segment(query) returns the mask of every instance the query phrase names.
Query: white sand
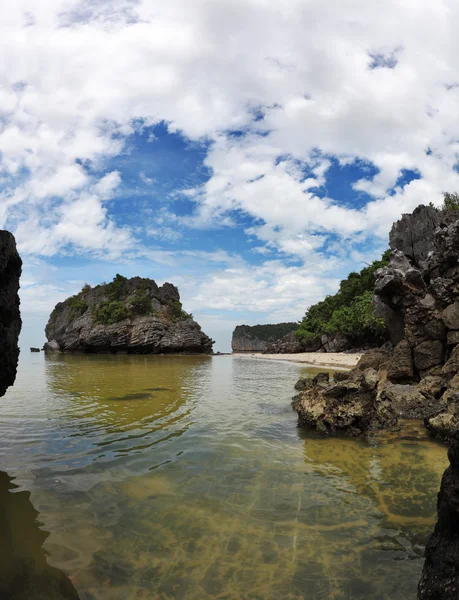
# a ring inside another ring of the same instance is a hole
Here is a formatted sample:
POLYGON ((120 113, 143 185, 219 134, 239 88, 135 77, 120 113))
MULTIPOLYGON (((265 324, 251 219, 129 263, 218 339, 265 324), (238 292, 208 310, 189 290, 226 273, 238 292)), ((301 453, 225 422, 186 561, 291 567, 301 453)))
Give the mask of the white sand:
POLYGON ((272 354, 250 353, 233 353, 233 356, 240 358, 252 358, 264 360, 273 360, 303 363, 313 366, 320 367, 352 368, 356 365, 362 354, 358 353, 308 353, 286 354, 272 354))

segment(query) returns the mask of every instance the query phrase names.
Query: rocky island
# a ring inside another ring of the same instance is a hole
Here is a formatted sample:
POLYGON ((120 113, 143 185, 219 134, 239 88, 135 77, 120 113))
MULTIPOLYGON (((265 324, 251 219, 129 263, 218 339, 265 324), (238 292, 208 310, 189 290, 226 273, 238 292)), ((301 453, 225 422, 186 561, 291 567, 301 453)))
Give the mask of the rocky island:
POLYGON ((85 285, 80 293, 56 305, 49 319, 45 332, 48 341, 43 349, 47 352, 119 353, 199 353, 208 354, 212 353, 213 341, 202 331, 200 326, 191 315, 183 310, 178 289, 170 283, 159 286, 151 279, 136 277, 129 279, 117 274, 112 282, 92 287, 85 285))

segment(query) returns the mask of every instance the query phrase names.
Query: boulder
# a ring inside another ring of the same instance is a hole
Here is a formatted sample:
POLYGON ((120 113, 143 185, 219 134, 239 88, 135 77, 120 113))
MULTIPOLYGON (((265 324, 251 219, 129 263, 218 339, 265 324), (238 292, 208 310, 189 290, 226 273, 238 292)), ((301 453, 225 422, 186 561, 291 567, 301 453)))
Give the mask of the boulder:
POLYGON ((448 329, 455 330, 459 330, 459 302, 457 301, 448 306, 442 313, 442 318, 443 322, 448 329))

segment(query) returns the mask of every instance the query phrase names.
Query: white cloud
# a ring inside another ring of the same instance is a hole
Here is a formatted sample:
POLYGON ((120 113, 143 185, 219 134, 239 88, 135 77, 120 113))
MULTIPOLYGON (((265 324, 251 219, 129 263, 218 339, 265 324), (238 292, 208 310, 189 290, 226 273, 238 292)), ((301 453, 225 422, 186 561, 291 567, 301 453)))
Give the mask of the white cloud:
MULTIPOLYGON (((117 170, 104 175, 109 160, 123 151, 127 136, 147 125, 164 122, 191 140, 211 142, 205 163, 212 175, 205 185, 187 192, 198 208, 192 217, 159 217, 155 222, 142 223, 153 234, 152 243, 176 240, 186 227, 237 226, 234 211, 250 215, 256 222, 246 233, 259 239, 258 251, 271 250, 304 260, 303 268, 273 263, 217 274, 208 281, 210 305, 245 310, 251 302, 262 311, 282 310, 273 296, 289 292, 301 304, 326 292, 330 285, 319 275, 332 259, 324 258, 323 243, 341 260, 343 248, 352 253, 353 244, 375 236, 384 239, 393 220, 421 202, 441 202, 441 191, 459 189, 459 175, 455 169, 459 154, 459 74, 458 51, 459 5, 453 0, 389 0, 380 3, 363 0, 193 0, 170 0, 166 4, 142 0, 56 0, 0 2, 3 17, 0 26, 0 224, 15 231, 22 254, 50 256, 60 252, 86 252, 112 257, 148 256, 173 263, 175 258, 160 248, 140 248, 134 232, 116 218, 113 199, 122 181, 117 170), (357 158, 377 167, 378 175, 355 182, 354 190, 370 194, 374 200, 357 208, 342 204, 340 197, 320 197, 318 186, 326 190, 332 156, 348 166, 357 158), (404 169, 416 170, 421 178, 392 191, 404 169)), ((153 183, 144 173, 139 175, 145 184, 153 183)))

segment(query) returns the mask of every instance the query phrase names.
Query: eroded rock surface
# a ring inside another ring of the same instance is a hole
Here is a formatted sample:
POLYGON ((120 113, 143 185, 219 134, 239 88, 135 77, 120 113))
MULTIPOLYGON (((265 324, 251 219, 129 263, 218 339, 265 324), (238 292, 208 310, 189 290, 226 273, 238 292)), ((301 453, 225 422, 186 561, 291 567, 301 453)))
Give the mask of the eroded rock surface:
POLYGON ((0 235, 0 360, 0 396, 4 395, 7 388, 13 384, 15 379, 19 354, 18 343, 18 338, 21 328, 20 305, 18 293, 19 283, 22 267, 22 262, 17 251, 14 237, 11 233, 1 230, 0 235))
POLYGON ((45 352, 122 353, 211 353, 213 342, 201 329, 200 325, 182 309, 178 288, 168 282, 159 287, 153 280, 137 277, 129 279, 117 276, 112 283, 91 288, 87 286, 78 294, 57 305, 51 315, 45 331, 48 341, 45 345, 45 352))

